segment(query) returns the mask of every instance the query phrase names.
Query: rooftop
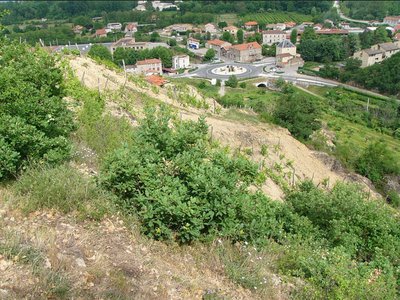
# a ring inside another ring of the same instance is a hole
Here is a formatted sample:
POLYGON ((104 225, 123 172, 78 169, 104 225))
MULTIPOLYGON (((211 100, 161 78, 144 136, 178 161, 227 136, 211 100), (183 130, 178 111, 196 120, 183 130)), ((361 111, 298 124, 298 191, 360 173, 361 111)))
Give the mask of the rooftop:
POLYGON ((286 39, 284 40, 277 45, 277 47, 282 48, 289 48, 296 47, 290 40, 286 39))
POLYGON ((136 65, 140 65, 155 64, 161 63, 161 60, 159 59, 144 59, 146 60, 137 61, 136 65))
POLYGON ((382 54, 385 52, 382 50, 378 50, 368 49, 363 50, 370 56, 376 55, 378 54, 382 54))
POLYGON ((114 47, 124 46, 131 45, 135 44, 135 39, 131 37, 125 37, 120 39, 111 45, 114 47))
POLYGON ((263 31, 263 34, 286 34, 284 31, 280 30, 267 30, 263 31))
POLYGON ((261 49, 261 46, 256 42, 250 42, 252 43, 247 43, 235 45, 234 45, 229 48, 234 49, 240 51, 242 51, 250 49, 261 49))
POLYGON ((210 40, 206 43, 208 44, 218 46, 226 45, 227 44, 231 45, 230 43, 222 40, 216 39, 212 40, 210 40))
POLYGON ((378 44, 380 48, 381 48, 386 51, 391 51, 400 49, 398 45, 394 43, 388 42, 390 43, 384 43, 378 44))
POLYGON ((246 26, 254 26, 258 25, 258 22, 254 21, 249 21, 244 24, 246 26))

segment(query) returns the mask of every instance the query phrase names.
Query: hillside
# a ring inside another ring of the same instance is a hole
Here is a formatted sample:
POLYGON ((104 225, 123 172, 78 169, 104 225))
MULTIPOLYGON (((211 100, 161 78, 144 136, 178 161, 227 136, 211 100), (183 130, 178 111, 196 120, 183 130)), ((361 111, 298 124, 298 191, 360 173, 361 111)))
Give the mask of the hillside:
POLYGON ((400 238, 398 210, 388 205, 373 191, 365 178, 338 170, 335 160, 322 153, 312 151, 281 127, 259 122, 251 111, 224 108, 192 86, 175 81, 161 88, 150 85, 141 76, 127 77, 119 70, 84 57, 65 55, 59 59, 41 49, 6 42, 0 46, 5 58, 0 61, 0 102, 1 132, 0 202, 0 298, 11 299, 332 299, 393 299, 397 297, 400 238), (351 184, 355 179, 362 189, 351 184))
MULTIPOLYGON (((243 121, 233 121, 223 116, 228 112, 220 107, 221 113, 208 115, 206 121, 212 128, 213 136, 221 143, 232 148, 252 149, 251 158, 258 163, 265 158, 267 166, 272 166, 276 163, 285 164, 292 161, 296 176, 295 183, 306 178, 312 179, 316 185, 327 179, 332 186, 339 181, 358 178, 353 174, 346 174, 332 171, 332 162, 321 159, 321 154, 312 151, 296 139, 292 137, 286 129, 268 124, 254 124, 243 121), (270 157, 264 158, 261 154, 261 145, 270 145, 270 157)), ((117 90, 126 83, 123 73, 118 73, 98 64, 89 58, 77 57, 71 60, 71 66, 75 71, 78 78, 82 78, 84 73, 84 83, 88 88, 97 89, 100 85, 100 90, 104 90, 107 82, 107 90, 117 90)), ((183 104, 178 101, 168 97, 168 88, 161 88, 157 94, 152 90, 140 88, 137 84, 127 81, 126 85, 128 95, 130 89, 174 106, 178 109, 180 115, 183 119, 194 120, 206 112, 183 104)), ((262 190, 274 199, 281 199, 283 194, 280 187, 272 181, 268 180, 262 190)), ((360 178, 356 181, 365 185, 367 190, 371 190, 366 179, 360 178)), ((136 103, 133 114, 140 114, 143 104, 138 105, 136 103)), ((107 104, 114 108, 121 100, 115 99, 107 104)), ((210 106, 209 113, 211 113, 213 104, 212 99, 205 99, 210 106)), ((287 171, 293 171, 286 167, 287 171)))

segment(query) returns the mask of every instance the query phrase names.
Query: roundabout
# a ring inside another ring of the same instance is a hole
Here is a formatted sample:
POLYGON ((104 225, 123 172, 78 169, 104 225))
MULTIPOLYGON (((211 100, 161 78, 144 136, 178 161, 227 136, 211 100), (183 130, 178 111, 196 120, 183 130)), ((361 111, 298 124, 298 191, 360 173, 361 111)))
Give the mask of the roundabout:
POLYGON ((210 79, 214 79, 227 80, 230 76, 234 75, 238 78, 241 79, 260 76, 259 75, 263 72, 262 67, 258 67, 251 64, 237 63, 223 63, 219 64, 210 64, 203 67, 193 72, 193 76, 205 78, 210 79))

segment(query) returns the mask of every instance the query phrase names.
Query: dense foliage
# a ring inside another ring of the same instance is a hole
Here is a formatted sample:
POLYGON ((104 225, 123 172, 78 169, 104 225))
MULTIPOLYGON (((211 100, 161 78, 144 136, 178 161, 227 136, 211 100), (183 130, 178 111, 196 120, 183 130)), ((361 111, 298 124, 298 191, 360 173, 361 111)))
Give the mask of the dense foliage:
POLYGON ((313 132, 321 127, 319 119, 321 113, 319 105, 315 100, 301 94, 290 91, 278 99, 273 116, 276 123, 286 128, 297 138, 301 140, 307 140, 313 132))
POLYGON ((389 58, 388 58, 381 62, 365 68, 359 68, 360 64, 351 59, 347 60, 344 68, 340 69, 335 66, 328 66, 322 69, 320 73, 321 76, 329 78, 338 79, 344 82, 353 81, 362 86, 368 89, 373 89, 383 93, 397 96, 400 92, 400 53, 397 53, 389 58))
POLYGON ((327 193, 307 181, 288 194, 286 203, 272 202, 259 193, 248 192, 249 185, 262 183, 265 179, 254 164, 241 155, 232 155, 210 142, 205 122, 202 118, 197 122, 185 122, 174 118, 165 108, 149 110, 134 132, 132 144, 117 150, 106 159, 100 178, 101 184, 118 196, 120 209, 128 213, 135 213, 139 216, 144 233, 156 239, 175 239, 182 243, 219 237, 226 237, 233 241, 244 241, 256 244, 263 249, 279 250, 278 270, 286 275, 303 278, 304 282, 293 295, 301 299, 360 299, 395 299, 396 295, 399 261, 400 239, 399 220, 394 211, 380 201, 366 201, 365 195, 354 186, 339 185, 327 193))
POLYGON ((32 49, 24 44, 12 43, 3 39, 0 44, 0 146, 2 150, 0 156, 0 179, 6 178, 13 175, 29 161, 44 160, 51 163, 60 161, 68 157, 70 149, 69 134, 74 128, 71 112, 67 108, 63 98, 64 94, 62 71, 56 65, 56 59, 40 49, 32 49))
POLYGON ((356 19, 373 20, 382 20, 385 16, 390 15, 400 15, 400 3, 397 1, 344 1, 344 9, 349 12, 349 16, 356 19))

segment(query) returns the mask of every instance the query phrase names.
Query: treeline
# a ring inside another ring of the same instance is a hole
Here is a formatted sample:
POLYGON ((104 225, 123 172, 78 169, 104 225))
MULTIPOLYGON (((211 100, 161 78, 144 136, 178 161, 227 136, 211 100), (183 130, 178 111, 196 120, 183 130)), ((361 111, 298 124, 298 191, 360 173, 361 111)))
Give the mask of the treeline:
POLYGON ((2 23, 5 25, 20 23, 26 20, 46 18, 49 19, 64 19, 80 15, 84 15, 92 17, 98 16, 106 12, 123 11, 128 11, 133 9, 137 5, 137 1, 8 1, 0 4, 0 10, 8 9, 11 13, 3 18, 2 23))
POLYGON ((183 1, 179 6, 182 13, 188 12, 189 11, 195 13, 215 13, 219 14, 224 13, 234 13, 241 14, 272 11, 274 10, 278 11, 299 12, 306 14, 310 14, 313 12, 325 12, 329 10, 332 5, 331 1, 304 1, 296 0, 292 1, 282 0, 276 1, 183 1))
POLYGON ((382 93, 393 95, 398 97, 400 93, 400 53, 398 53, 380 63, 364 68, 360 68, 361 64, 361 61, 351 58, 347 59, 344 67, 342 68, 332 65, 328 65, 321 69, 319 73, 322 77, 330 78, 344 82, 354 82, 368 89, 377 90, 382 93))
POLYGON ((331 36, 317 35, 314 29, 308 26, 303 32, 298 50, 302 57, 305 61, 330 62, 341 61, 352 55, 357 51, 370 47, 375 44, 387 42, 391 41, 387 31, 384 27, 379 27, 376 31, 364 32, 359 35, 355 34, 351 34, 342 37, 338 36, 331 36))
POLYGON ((356 19, 375 20, 383 20, 384 17, 390 15, 400 15, 400 1, 343 1, 345 10, 349 16, 356 19))

